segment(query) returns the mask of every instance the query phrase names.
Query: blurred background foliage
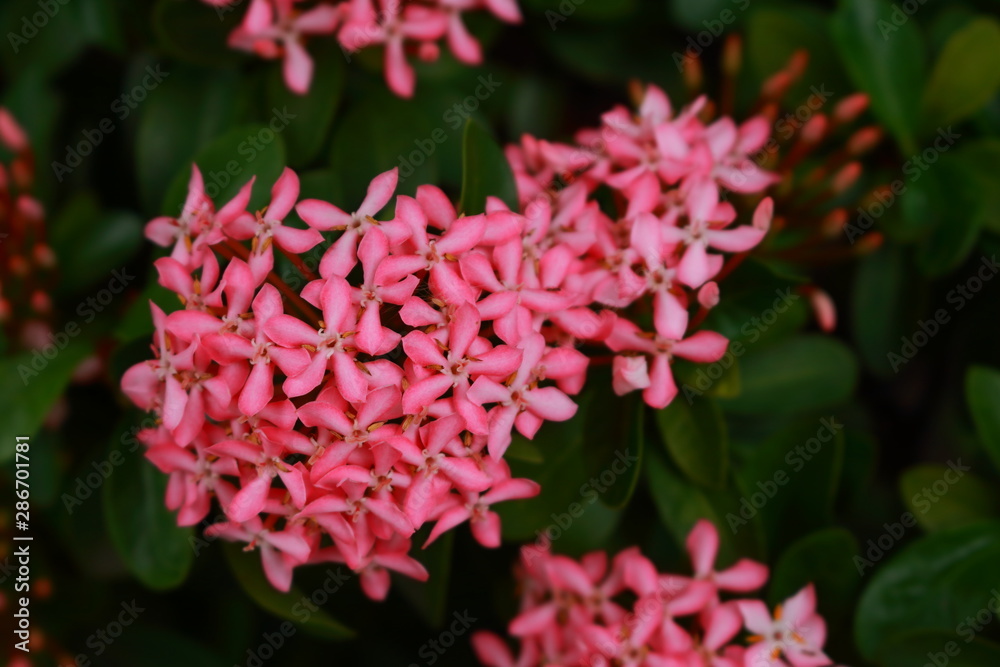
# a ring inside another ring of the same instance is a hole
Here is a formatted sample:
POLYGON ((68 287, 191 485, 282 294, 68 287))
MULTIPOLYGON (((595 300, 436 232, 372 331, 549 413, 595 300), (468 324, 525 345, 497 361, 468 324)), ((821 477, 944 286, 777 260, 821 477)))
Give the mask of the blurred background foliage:
POLYGON ((682 539, 698 517, 711 518, 723 534, 722 559, 753 556, 772 566, 771 603, 813 580, 830 627, 829 653, 843 665, 918 665, 953 641, 962 649, 949 665, 1000 665, 1000 623, 967 624, 1000 589, 1000 355, 994 258, 1000 244, 1000 28, 996 1, 888 0, 523 0, 524 24, 506 27, 486 18, 471 27, 487 46, 485 65, 466 68, 448 56, 419 70, 415 99, 401 101, 384 90, 377 50, 346 58, 339 48, 313 43, 318 73, 309 97, 295 97, 281 84, 279 66, 229 51, 224 42, 244 7, 220 13, 194 0, 74 0, 62 5, 36 34, 14 48, 39 0, 7 0, 0 5, 2 101, 27 128, 37 155, 37 184, 60 265, 55 331, 74 321, 82 329, 27 387, 16 370, 31 356, 0 340, 0 456, 9 496, 13 436, 32 433, 34 576, 50 582, 31 608, 45 647, 32 660, 63 666, 82 653, 95 665, 247 665, 290 618, 294 632, 265 664, 382 665, 472 665, 466 634, 442 655, 430 647, 458 612, 475 617, 474 628, 500 628, 515 608, 510 573, 518 545, 555 525, 555 550, 573 554, 639 544, 662 566, 686 570, 682 539), (165 480, 143 460, 133 436, 144 416, 127 410, 116 384, 124 368, 149 354, 148 298, 169 305, 151 277, 153 250, 141 237, 145 219, 178 211, 193 159, 225 199, 253 173, 258 206, 285 164, 302 174, 303 194, 352 207, 373 175, 400 164, 439 128, 445 138, 401 183, 404 194, 433 181, 458 197, 472 162, 463 159, 464 108, 502 143, 526 133, 564 141, 616 103, 627 103, 630 80, 661 84, 676 102, 689 97, 676 59, 698 51, 708 91, 716 90, 724 34, 741 34, 745 49, 735 105, 745 114, 764 80, 802 48, 811 59, 790 98, 792 111, 815 87, 831 91, 834 101, 861 90, 872 98, 864 121, 884 126, 887 138, 864 162, 863 177, 833 205, 849 205, 849 222, 883 238, 860 253, 846 235, 828 258, 784 264, 749 261, 724 281, 722 302, 706 323, 745 347, 731 367, 704 382, 697 367, 679 368, 681 379, 705 394, 656 414, 591 382, 576 421, 545 426, 534 442, 518 441, 510 451, 515 474, 542 482, 541 496, 502 507, 506 544, 496 552, 478 548, 464 527, 422 554, 433 575, 428 585, 397 581, 386 604, 370 603, 338 568, 303 568, 296 576, 297 593, 279 596, 263 580, 256 557, 201 538, 201 530, 178 529, 162 503, 165 480), (770 323, 763 317, 779 292, 813 281, 834 296, 840 318, 834 335, 818 334, 803 297, 770 323), (133 599, 144 611, 110 647, 97 636, 133 599), (605 491, 592 494, 593 483, 625 449, 641 458, 605 491), (126 292, 99 309, 86 305, 118 269, 133 277, 126 292), (248 146, 247 138, 290 114, 295 118, 267 144, 248 146), (100 377, 76 383, 72 371, 93 354, 103 361, 100 377), (462 107, 482 78, 499 83, 489 99, 462 107), (325 586, 337 591, 307 615, 300 600, 325 586), (905 187, 888 205, 872 189, 896 181, 905 187), (843 424, 813 452, 807 445, 829 423, 843 424), (88 156, 70 156, 89 135, 101 137, 88 156), (582 515, 561 526, 572 502, 585 506, 582 515), (42 425, 54 409, 66 417, 57 429, 42 425), (774 495, 767 492, 779 470, 789 478, 774 495), (943 152, 934 142, 948 131, 955 138, 943 152), (238 176, 221 176, 235 155, 238 176), (113 130, 94 133, 109 118, 113 130))

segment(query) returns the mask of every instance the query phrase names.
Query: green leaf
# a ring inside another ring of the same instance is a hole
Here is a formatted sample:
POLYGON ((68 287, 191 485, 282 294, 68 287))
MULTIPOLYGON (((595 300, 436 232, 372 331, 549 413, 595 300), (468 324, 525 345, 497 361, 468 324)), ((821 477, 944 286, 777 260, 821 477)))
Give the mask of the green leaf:
MULTIPOLYGON (((1000 645, 975 636, 971 627, 966 625, 961 632, 937 630, 918 630, 905 632, 895 635, 884 644, 878 654, 878 662, 881 667, 914 667, 932 664, 931 655, 940 664, 949 667, 982 667, 1000 664, 1000 645)), ((999 600, 993 604, 1000 604, 999 600)))
POLYGON ((3 35, 4 45, 0 52, 8 82, 12 73, 20 74, 34 67, 49 75, 71 63, 85 45, 85 35, 79 28, 80 7, 75 3, 59 3, 48 11, 44 11, 37 0, 8 0, 0 4, 0 35, 3 35))
POLYGON ((965 396, 980 441, 996 467, 1000 470, 1000 371, 982 366, 973 366, 967 372, 965 380, 965 396))
POLYGON ((834 339, 810 334, 789 339, 761 348, 750 348, 742 359, 740 368, 742 391, 739 397, 718 400, 724 411, 743 414, 786 413, 825 408, 842 402, 850 396, 857 379, 857 363, 852 353, 845 345, 834 339))
POLYGON ((670 0, 669 4, 670 16, 675 23, 684 29, 690 31, 704 31, 709 35, 729 28, 741 14, 739 6, 747 7, 743 2, 734 3, 730 0, 670 0))
POLYGON ((243 11, 238 2, 214 8, 204 3, 182 0, 159 0, 153 11, 153 24, 158 40, 170 55, 180 60, 200 65, 235 65, 244 57, 228 46, 228 36, 240 21, 243 11))
POLYGON ((893 15, 902 13, 887 0, 841 0, 831 25, 834 40, 850 77, 859 88, 870 96, 872 111, 892 133, 905 153, 911 154, 917 151, 916 136, 920 95, 924 77, 924 50, 916 20, 907 20, 898 26, 893 15))
POLYGON ((62 282, 59 290, 69 293, 76 293, 100 283, 110 281, 116 268, 121 270, 142 244, 143 232, 143 222, 131 211, 102 211, 93 197, 88 194, 79 194, 61 211, 52 226, 51 244, 58 258, 60 272, 66 276, 72 276, 72 280, 62 282))
POLYGON ((887 352, 892 350, 904 333, 902 319, 905 274, 903 254, 897 247, 887 244, 860 260, 854 280, 851 302, 852 316, 851 320, 853 337, 865 363, 872 371, 883 377, 890 375, 892 370, 887 359, 887 352))
POLYGON ((3 417, 0 421, 0 463, 14 457, 16 436, 34 436, 40 429, 46 417, 67 386, 77 365, 93 350, 90 340, 77 337, 82 335, 80 324, 73 323, 75 328, 69 326, 58 333, 66 339, 67 343, 63 348, 57 343, 64 338, 59 338, 40 350, 25 352, 16 356, 0 359, 0 403, 3 407, 3 417))
POLYGON ((666 408, 656 412, 656 417, 662 439, 673 460, 689 479, 712 488, 723 488, 727 476, 729 443, 726 426, 719 408, 710 398, 697 398, 691 403, 679 396, 666 408))
MULTIPOLYGON (((177 525, 176 514, 165 507, 165 495, 168 477, 162 473, 138 451, 129 451, 121 441, 115 441, 111 446, 106 462, 114 466, 104 483, 102 497, 105 519, 112 542, 131 572, 145 585, 155 590, 162 590, 175 587, 183 583, 193 562, 194 552, 189 542, 193 531, 190 527, 182 528, 177 525)), ((137 420, 127 419, 121 422, 115 432, 122 433, 137 420)))
POLYGON ((159 285, 154 276, 150 276, 145 288, 120 318, 113 333, 114 337, 120 342, 130 342, 145 336, 148 340, 154 330, 150 302, 153 302, 167 313, 180 309, 181 305, 175 293, 166 288, 159 285))
POLYGON ((330 168, 341 180, 345 208, 352 211, 361 202, 372 179, 379 174, 397 167, 400 171, 397 194, 414 194, 418 185, 437 182, 441 142, 454 141, 443 128, 434 125, 428 113, 418 106, 399 99, 383 90, 373 90, 341 118, 334 134, 330 156, 330 168))
POLYGON ((845 449, 844 426, 836 417, 801 417, 774 433, 747 441, 732 440, 733 469, 737 483, 734 496, 723 508, 733 524, 743 525, 754 519, 759 521, 769 549, 780 551, 804 531, 821 529, 831 526, 834 520, 834 506, 841 479, 845 449))
POLYGON ((818 90, 825 88, 839 95, 847 89, 845 77, 827 29, 830 18, 829 12, 825 9, 805 4, 778 7, 762 7, 752 3, 746 27, 747 48, 746 55, 748 63, 758 81, 762 81, 786 67, 790 58, 798 51, 805 50, 809 52, 809 61, 803 76, 791 89, 786 99, 799 103, 805 102, 813 93, 812 87, 818 90))
POLYGON ((272 586, 263 573, 258 551, 244 552, 241 546, 235 543, 225 542, 222 546, 227 561, 233 574, 242 588, 253 601, 263 609, 280 618, 289 620, 309 633, 321 638, 336 641, 350 639, 356 634, 353 630, 343 625, 322 609, 313 611, 303 605, 302 599, 310 599, 295 585, 286 593, 282 593, 272 586))
POLYGON ((993 18, 981 17, 964 27, 950 37, 936 63, 923 93, 923 111, 926 127, 931 128, 941 125, 948 125, 965 119, 986 105, 1000 90, 1000 24, 993 18))
POLYGON ((460 211, 466 214, 483 213, 488 195, 502 199, 512 210, 517 210, 518 202, 516 186, 511 168, 502 149, 493 138, 487 129, 470 117, 466 123, 463 138, 463 172, 462 191, 460 199, 460 211))
POLYGON ((243 112, 250 89, 234 71, 208 72, 204 69, 178 64, 170 68, 168 76, 138 110, 139 117, 135 151, 135 170, 143 206, 151 215, 160 213, 160 205, 177 173, 188 167, 202 148, 236 124, 243 112))
POLYGON ((776 564, 770 581, 769 600, 775 605, 790 597, 810 583, 815 584, 821 612, 829 618, 831 610, 839 619, 848 616, 852 609, 854 597, 862 582, 853 561, 858 552, 858 544, 850 532, 842 528, 830 528, 812 533, 798 540, 786 549, 776 564))
POLYGON ((948 466, 934 465, 921 465, 909 469, 903 473, 900 479, 900 491, 904 502, 922 526, 929 532, 966 525, 994 517, 1000 512, 1000 499, 992 488, 980 479, 965 470, 957 472, 960 476, 953 484, 950 480, 953 474, 948 466))
POLYGON ((131 628, 111 645, 101 663, 114 667, 132 667, 137 664, 146 667, 175 667, 179 665, 186 667, 216 667, 225 662, 201 644, 174 631, 141 625, 144 620, 143 613, 148 609, 152 609, 157 600, 138 597, 135 602, 137 610, 142 609, 137 617, 139 624, 131 628))
MULTIPOLYGON (((855 637, 862 654, 872 660, 894 635, 913 630, 938 630, 954 633, 956 628, 969 614, 974 615, 985 606, 991 597, 989 580, 995 580, 995 568, 1000 556, 1000 522, 985 523, 932 533, 898 552, 876 572, 860 600, 855 619, 855 637)), ((887 550, 876 545, 864 553, 867 559, 881 560, 887 550)))
MULTIPOLYGON (((202 174, 207 195, 215 202, 217 209, 232 199, 252 177, 256 178, 248 210, 262 209, 270 200, 270 189, 285 168, 285 150, 281 134, 264 125, 250 125, 233 129, 211 143, 196 156, 194 160, 202 174)), ((192 168, 186 165, 174 179, 163 204, 161 212, 165 215, 177 216, 182 212, 192 168)))
POLYGON ((1000 172, 995 167, 1000 161, 1000 139, 992 137, 978 139, 970 139, 955 150, 955 157, 966 169, 966 173, 976 185, 975 194, 980 203, 983 227, 1000 234, 1000 172))
MULTIPOLYGON (((629 485, 633 482, 630 475, 615 476, 613 480, 593 480, 583 454, 584 436, 584 420, 581 414, 586 414, 588 402, 581 399, 580 417, 564 422, 546 422, 532 441, 545 458, 540 464, 517 459, 510 461, 512 476, 532 479, 541 485, 541 492, 533 498, 502 503, 495 508, 502 520, 504 540, 545 542, 546 538, 559 544, 555 548, 558 552, 579 554, 601 547, 615 529, 621 513, 598 501, 618 484, 629 485)), ((514 434, 515 442, 524 436, 514 434)))
MULTIPOLYGON (((394 584, 424 618, 430 627, 442 627, 448 608, 448 594, 452 564, 454 538, 455 532, 451 530, 425 549, 414 550, 413 556, 424 565, 429 575, 426 582, 421 582, 405 577, 398 577, 394 584)), ((422 535, 415 542, 424 543, 426 536, 422 535)))
POLYGON ((589 380, 593 387, 585 398, 586 405, 600 408, 587 410, 576 418, 584 420, 584 434, 583 453, 589 474, 595 479, 614 474, 615 480, 600 497, 601 502, 611 509, 621 509, 627 505, 636 488, 642 464, 644 437, 645 406, 637 392, 623 397, 616 396, 611 388, 610 373, 596 373, 589 380))
POLYGON ((943 154, 937 164, 927 170, 904 196, 915 195, 913 202, 922 201, 926 205, 919 209, 903 206, 908 215, 923 218, 930 231, 918 248, 917 265, 926 276, 938 276, 956 268, 966 259, 978 236, 987 214, 986 198, 980 190, 973 166, 965 164, 964 158, 959 154, 943 154))
POLYGON ((277 64, 270 69, 267 83, 268 115, 274 114, 275 110, 284 112, 292 119, 284 135, 290 165, 297 168, 307 165, 317 157, 324 146, 343 92, 345 76, 345 63, 339 48, 333 39, 324 44, 316 42, 314 57, 321 66, 317 66, 308 94, 299 95, 289 90, 284 81, 281 66, 277 64))
POLYGON ((733 521, 731 513, 726 510, 727 506, 738 506, 739 502, 732 493, 718 493, 692 483, 671 467, 663 455, 649 447, 643 466, 649 490, 661 522, 673 538, 678 547, 684 548, 688 534, 699 519, 706 519, 715 525, 720 534, 719 564, 733 563, 739 557, 751 557, 760 550, 759 545, 761 534, 759 518, 753 517, 748 521, 733 521))

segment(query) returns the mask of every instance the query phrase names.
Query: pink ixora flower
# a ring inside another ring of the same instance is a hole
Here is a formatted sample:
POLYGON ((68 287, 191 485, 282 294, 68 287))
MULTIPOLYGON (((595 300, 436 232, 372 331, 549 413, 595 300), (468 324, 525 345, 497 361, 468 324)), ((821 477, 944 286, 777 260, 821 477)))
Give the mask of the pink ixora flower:
POLYGON ((627 665, 637 667, 755 667, 759 665, 788 665, 779 658, 784 655, 793 667, 819 667, 833 664, 821 650, 826 636, 822 618, 815 613, 815 595, 811 585, 786 602, 773 620, 760 600, 740 599, 719 603, 719 590, 747 592, 762 585, 768 573, 764 566, 744 559, 724 572, 711 572, 719 535, 711 522, 699 521, 687 540, 695 565, 695 577, 662 573, 634 547, 619 553, 608 568, 607 557, 602 551, 585 555, 579 562, 535 546, 523 548, 520 572, 521 610, 510 623, 508 632, 520 642, 516 654, 500 636, 484 631, 473 634, 472 645, 481 663, 490 667, 579 667, 627 665), (749 647, 738 640, 743 629, 759 635, 748 637, 749 647))
MULTIPOLYGON (((298 94, 306 94, 311 86, 315 64, 304 46, 307 39, 335 38, 350 62, 350 54, 375 46, 384 46, 385 77, 389 89, 401 97, 412 97, 416 82, 415 73, 407 58, 407 51, 414 51, 422 60, 435 60, 440 52, 439 42, 444 39, 457 58, 464 63, 477 64, 482 60, 481 45, 465 26, 463 13, 486 9, 499 19, 511 23, 521 22, 521 15, 515 0, 333 0, 321 2, 307 9, 299 8, 300 0, 252 0, 242 20, 229 37, 230 46, 269 59, 282 59, 284 79, 289 88, 298 94)), ((230 4, 229 0, 203 0, 208 4, 218 7, 230 4)))

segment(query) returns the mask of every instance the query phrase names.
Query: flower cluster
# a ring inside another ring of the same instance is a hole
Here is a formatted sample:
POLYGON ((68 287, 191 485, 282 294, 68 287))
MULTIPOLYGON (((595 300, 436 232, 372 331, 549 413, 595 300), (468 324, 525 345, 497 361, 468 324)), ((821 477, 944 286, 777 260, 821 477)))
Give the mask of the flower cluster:
POLYGON ((270 206, 254 214, 246 211, 253 182, 218 210, 205 194, 200 173, 195 167, 182 216, 151 220, 146 235, 172 251, 156 262, 161 284, 178 294, 185 308, 168 314, 154 305, 155 359, 132 367, 123 378, 123 390, 141 408, 157 412, 162 424, 141 434, 151 460, 170 477, 167 502, 186 526, 203 520, 215 496, 231 521, 210 527, 210 532, 260 547, 267 575, 277 588, 289 589, 292 567, 306 562, 339 561, 362 573, 364 589, 374 598, 384 597, 389 582, 385 567, 422 579, 427 573, 408 555, 413 532, 434 521, 428 540, 469 519, 475 538, 488 547, 500 544, 499 519, 489 505, 538 493, 535 482, 512 478, 502 458, 514 427, 530 438, 545 420, 568 420, 577 410, 569 396, 583 386, 588 359, 557 335, 541 333, 550 312, 581 330, 600 317, 585 308, 575 314, 562 284, 571 268, 565 251, 539 257, 524 254, 525 219, 490 199, 486 214, 459 216, 440 188, 422 185, 415 197, 397 196, 394 219, 379 222, 375 217, 391 198, 398 178, 395 170, 377 176, 358 210, 350 214, 324 201, 298 200, 298 177, 287 169, 274 186, 270 206), (294 292, 273 272, 276 250, 311 278, 301 292, 294 292), (298 257, 324 241, 323 231, 342 231, 325 252, 315 277, 298 257), (283 224, 294 208, 307 227, 283 224))
POLYGON ((55 254, 46 241, 45 211, 40 202, 30 194, 34 179, 34 157, 26 134, 7 109, 0 108, 0 145, 13 156, 8 163, 0 162, 0 325, 6 330, 7 338, 29 348, 38 347, 47 343, 51 329, 49 325, 52 309, 48 279, 56 263, 55 254))
MULTIPOLYGON (((229 42, 232 47, 254 53, 265 58, 282 58, 284 77, 289 88, 302 95, 308 91, 313 74, 314 63, 304 46, 304 40, 313 36, 335 34, 345 56, 379 44, 384 47, 384 65, 386 81, 392 91, 403 98, 412 96, 415 86, 415 73, 407 58, 407 51, 426 61, 436 60, 440 52, 439 42, 444 38, 455 56, 466 64, 478 64, 483 60, 480 44, 467 30, 462 17, 463 12, 485 9, 504 21, 515 23, 522 19, 516 0, 361 0, 321 1, 303 9, 301 0, 252 0, 243 20, 230 36, 229 42)), ((232 0, 203 0, 218 8, 231 4, 232 0)))
POLYGON ((520 612, 509 625, 509 633, 520 640, 520 651, 516 658, 499 635, 481 631, 473 636, 473 646, 481 662, 490 667, 540 667, 547 664, 568 667, 662 667, 680 665, 691 667, 800 667, 817 667, 833 664, 822 651, 826 636, 825 621, 817 614, 815 590, 811 584, 779 606, 772 616, 763 602, 753 599, 722 599, 720 593, 746 594, 760 588, 769 577, 766 566, 744 558, 726 570, 716 571, 715 562, 719 539, 715 527, 704 519, 696 524, 686 542, 694 568, 693 577, 660 572, 634 547, 621 552, 609 563, 605 552, 588 553, 579 562, 532 545, 522 550, 520 612), (749 647, 737 640, 744 628, 749 632, 749 647))
POLYGON ((760 243, 770 227, 774 202, 760 194, 778 179, 749 157, 765 145, 771 134, 769 121, 759 115, 739 125, 726 116, 707 124, 700 118, 708 103, 704 96, 676 113, 663 90, 651 85, 643 93, 637 115, 620 105, 603 115, 601 128, 581 131, 574 146, 527 137, 506 151, 516 177, 520 202, 529 221, 538 228, 560 230, 559 234, 528 239, 539 254, 564 246, 585 250, 566 285, 590 302, 617 309, 648 310, 644 301, 652 301, 652 332, 639 327, 634 317, 616 317, 603 341, 614 353, 614 389, 620 394, 640 388, 648 405, 662 409, 678 392, 669 366, 675 356, 699 362, 713 362, 725 353, 728 341, 717 333, 702 330, 688 337, 690 307, 697 302, 703 313, 719 302, 718 280, 727 272, 722 253, 743 253, 760 243), (750 224, 736 224, 738 209, 723 196, 727 191, 757 202, 750 224), (610 210, 600 204, 610 200, 610 210))
POLYGON ((500 542, 499 517, 488 508, 497 501, 534 496, 539 487, 529 480, 512 479, 503 457, 515 430, 531 439, 545 421, 567 421, 578 409, 570 397, 583 389, 589 360, 579 347, 605 344, 615 351, 614 384, 619 393, 641 388, 649 405, 662 408, 677 394, 670 367, 674 357, 713 362, 724 354, 728 340, 713 331, 692 332, 688 309, 696 297, 703 310, 715 306, 723 251, 744 251, 761 241, 771 221, 770 199, 759 202, 751 224, 732 227, 737 209, 721 199, 719 185, 756 192, 772 181, 769 175, 746 163, 745 153, 767 137, 759 122, 738 129, 728 120, 706 127, 696 118, 697 105, 672 119, 666 96, 650 87, 638 119, 617 108, 605 120, 618 133, 603 155, 592 155, 574 183, 551 195, 553 162, 566 163, 568 147, 530 140, 510 154, 521 190, 523 214, 490 197, 482 214, 461 216, 441 189, 423 184, 414 197, 397 196, 391 220, 374 217, 390 202, 397 182, 396 169, 374 178, 364 201, 353 214, 321 200, 298 201, 298 177, 287 169, 276 183, 267 209, 247 212, 253 180, 220 209, 206 196, 200 172, 194 167, 184 210, 179 218, 159 217, 147 225, 147 237, 172 251, 156 262, 161 284, 176 293, 185 307, 168 315, 154 305, 155 359, 135 366, 123 377, 123 389, 137 405, 160 415, 161 425, 143 434, 150 459, 170 476, 167 501, 185 526, 200 522, 216 497, 230 521, 208 530, 261 548, 265 569, 277 588, 288 589, 293 567, 308 562, 339 560, 360 573, 369 596, 382 598, 389 582, 385 567, 419 578, 427 575, 409 553, 412 534, 430 522, 429 542, 467 519, 478 542, 493 547, 500 542), (616 220, 598 206, 594 191, 611 182, 626 209, 616 220), (299 292, 274 273, 276 251, 309 281, 299 292), (323 233, 338 231, 314 274, 300 257, 326 241, 323 233), (649 295, 654 331, 645 333, 633 319, 641 317, 649 295), (653 148, 662 145, 669 157, 655 158, 653 148), (305 226, 290 222, 293 208, 305 226))

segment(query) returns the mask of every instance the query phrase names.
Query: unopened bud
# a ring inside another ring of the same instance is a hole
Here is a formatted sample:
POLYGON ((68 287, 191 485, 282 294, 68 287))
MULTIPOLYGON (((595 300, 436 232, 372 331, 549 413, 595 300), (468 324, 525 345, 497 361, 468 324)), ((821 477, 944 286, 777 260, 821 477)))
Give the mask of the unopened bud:
POLYGON ((837 194, 844 192, 855 184, 860 177, 863 169, 859 162, 850 162, 839 170, 834 176, 831 183, 831 190, 837 194))
POLYGON ((867 152, 876 146, 881 141, 883 134, 881 128, 874 126, 868 126, 857 131, 849 138, 847 147, 849 153, 854 156, 859 156, 867 152))
POLYGON ((852 122, 866 110, 869 104, 869 98, 867 94, 861 93, 856 93, 846 97, 836 104, 833 113, 834 120, 839 124, 844 124, 852 122))

